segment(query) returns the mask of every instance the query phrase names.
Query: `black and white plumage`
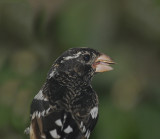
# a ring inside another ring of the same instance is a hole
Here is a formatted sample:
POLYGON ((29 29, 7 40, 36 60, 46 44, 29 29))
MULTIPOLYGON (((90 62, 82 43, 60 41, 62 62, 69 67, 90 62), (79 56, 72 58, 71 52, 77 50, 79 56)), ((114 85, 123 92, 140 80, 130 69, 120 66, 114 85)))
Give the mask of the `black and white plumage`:
POLYGON ((112 68, 108 65, 114 63, 108 56, 104 55, 93 49, 87 48, 72 48, 63 53, 54 63, 51 68, 48 74, 47 79, 45 83, 39 92, 34 98, 31 105, 31 117, 30 115, 31 122, 30 127, 25 130, 30 134, 30 139, 88 139, 92 131, 96 124, 98 117, 98 98, 96 92, 92 88, 91 84, 91 80, 95 72, 102 72, 112 70, 112 68))

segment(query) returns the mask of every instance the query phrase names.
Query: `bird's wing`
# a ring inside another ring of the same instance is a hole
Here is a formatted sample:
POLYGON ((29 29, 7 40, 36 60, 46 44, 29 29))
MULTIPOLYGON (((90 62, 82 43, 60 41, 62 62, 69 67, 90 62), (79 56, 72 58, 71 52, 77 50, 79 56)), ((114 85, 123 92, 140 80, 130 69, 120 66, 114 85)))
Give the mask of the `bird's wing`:
POLYGON ((88 139, 90 136, 90 134, 94 128, 97 122, 98 118, 98 99, 96 93, 95 94, 94 92, 89 94, 85 93, 86 94, 82 97, 78 97, 78 99, 75 98, 72 104, 72 113, 74 118, 77 123, 78 127, 79 128, 81 133, 83 134, 84 138, 88 139))
POLYGON ((85 139, 89 138, 90 134, 90 133, 93 129, 96 123, 97 119, 96 113, 95 112, 91 113, 87 113, 83 114, 77 113, 75 114, 71 111, 67 111, 63 109, 62 109, 57 105, 55 103, 55 106, 50 106, 49 103, 47 108, 47 102, 46 102, 42 100, 33 100, 32 104, 35 106, 34 103, 36 103, 36 109, 33 110, 36 111, 32 113, 30 129, 30 139, 77 139, 85 139), (42 104, 43 102, 43 106, 42 104), (45 105, 45 109, 44 107, 45 105))
POLYGON ((42 122, 41 118, 39 118, 35 117, 31 122, 30 129, 30 139, 46 139, 46 137, 44 133, 43 132, 42 128, 43 124, 42 126, 42 122))
POLYGON ((98 117, 98 113, 96 117, 95 116, 96 114, 87 113, 83 115, 80 115, 80 113, 75 114, 72 112, 68 112, 67 114, 66 112, 65 119, 62 121, 64 122, 63 127, 61 131, 62 135, 62 139, 88 139, 90 136, 91 131, 92 131, 96 124, 98 117), (94 114, 94 118, 92 117, 94 114))
POLYGON ((30 116, 31 122, 29 130, 30 138, 31 139, 45 139, 46 137, 43 131, 43 124, 42 120, 43 116, 47 115, 49 112, 51 108, 50 109, 50 104, 47 98, 48 97, 44 97, 46 96, 44 95, 42 90, 39 91, 39 92, 34 98, 31 105, 31 109, 30 116))
POLYGON ((65 110, 55 110, 57 111, 53 111, 48 115, 44 117, 43 118, 43 124, 44 132, 47 138, 48 139, 53 139, 57 138, 62 139, 82 139, 83 137, 83 135, 80 130, 75 119, 74 120, 70 112, 66 112, 65 110))
MULTIPOLYGON (((94 128, 98 118, 97 96, 92 94, 96 94, 94 93, 88 93, 92 95, 89 95, 86 93, 86 96, 83 95, 79 97, 73 99, 71 106, 67 106, 70 108, 64 109, 66 108, 60 104, 63 104, 56 101, 53 105, 53 102, 51 105, 47 97, 45 97, 45 96, 41 90, 39 92, 34 98, 31 105, 31 116, 30 135, 30 139, 52 139, 56 138, 65 139, 85 139, 89 138, 90 134, 90 133, 93 129, 94 128)), ((44 88, 43 91, 45 91, 44 88)))
POLYGON ((30 139, 58 139, 58 138, 62 139, 66 138, 67 139, 76 139, 82 139, 82 135, 75 120, 74 118, 73 120, 72 114, 64 109, 58 102, 54 104, 50 105, 50 103, 44 95, 43 92, 40 91, 34 98, 31 105, 31 123, 29 131, 30 137, 30 139))

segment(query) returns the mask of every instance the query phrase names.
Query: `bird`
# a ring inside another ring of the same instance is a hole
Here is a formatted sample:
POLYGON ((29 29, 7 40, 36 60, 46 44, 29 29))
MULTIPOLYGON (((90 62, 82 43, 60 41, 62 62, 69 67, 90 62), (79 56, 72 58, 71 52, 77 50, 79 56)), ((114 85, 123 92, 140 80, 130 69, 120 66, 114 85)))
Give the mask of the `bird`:
POLYGON ((94 75, 101 72, 109 71, 113 69, 110 65, 115 63, 109 56, 94 49, 85 47, 80 47, 78 48, 71 48, 66 51, 59 57, 55 61, 51 67, 47 75, 46 82, 42 86, 39 92, 35 96, 31 104, 30 113, 30 127, 26 128, 25 133, 29 134, 30 139, 89 139, 90 135, 94 128, 97 122, 98 118, 98 95, 93 89, 91 85, 91 81, 94 75))

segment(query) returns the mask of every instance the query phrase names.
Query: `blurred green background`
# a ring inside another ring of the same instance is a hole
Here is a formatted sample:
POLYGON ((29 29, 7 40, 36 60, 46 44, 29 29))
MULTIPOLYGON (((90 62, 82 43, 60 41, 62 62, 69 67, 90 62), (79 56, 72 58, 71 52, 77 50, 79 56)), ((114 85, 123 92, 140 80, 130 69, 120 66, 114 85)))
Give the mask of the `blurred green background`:
POLYGON ((47 73, 53 62, 62 52, 72 47, 89 47, 94 48, 109 55, 117 63, 114 67, 113 71, 96 75, 92 83, 94 89, 98 92, 100 104, 99 119, 97 126, 92 134, 91 139, 160 139, 160 0, 98 0, 43 0, 1 0, 0 3, 0 139, 27 139, 28 137, 22 133, 29 124, 29 107, 34 96, 39 90, 45 81, 47 73))

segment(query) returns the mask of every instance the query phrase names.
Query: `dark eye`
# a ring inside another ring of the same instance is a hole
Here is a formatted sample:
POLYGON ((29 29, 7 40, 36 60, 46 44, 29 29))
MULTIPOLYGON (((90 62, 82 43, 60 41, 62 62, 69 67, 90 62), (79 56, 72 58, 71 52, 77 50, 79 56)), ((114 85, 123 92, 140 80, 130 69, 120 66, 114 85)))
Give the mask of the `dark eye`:
POLYGON ((87 63, 90 59, 90 55, 84 55, 83 58, 87 63))

